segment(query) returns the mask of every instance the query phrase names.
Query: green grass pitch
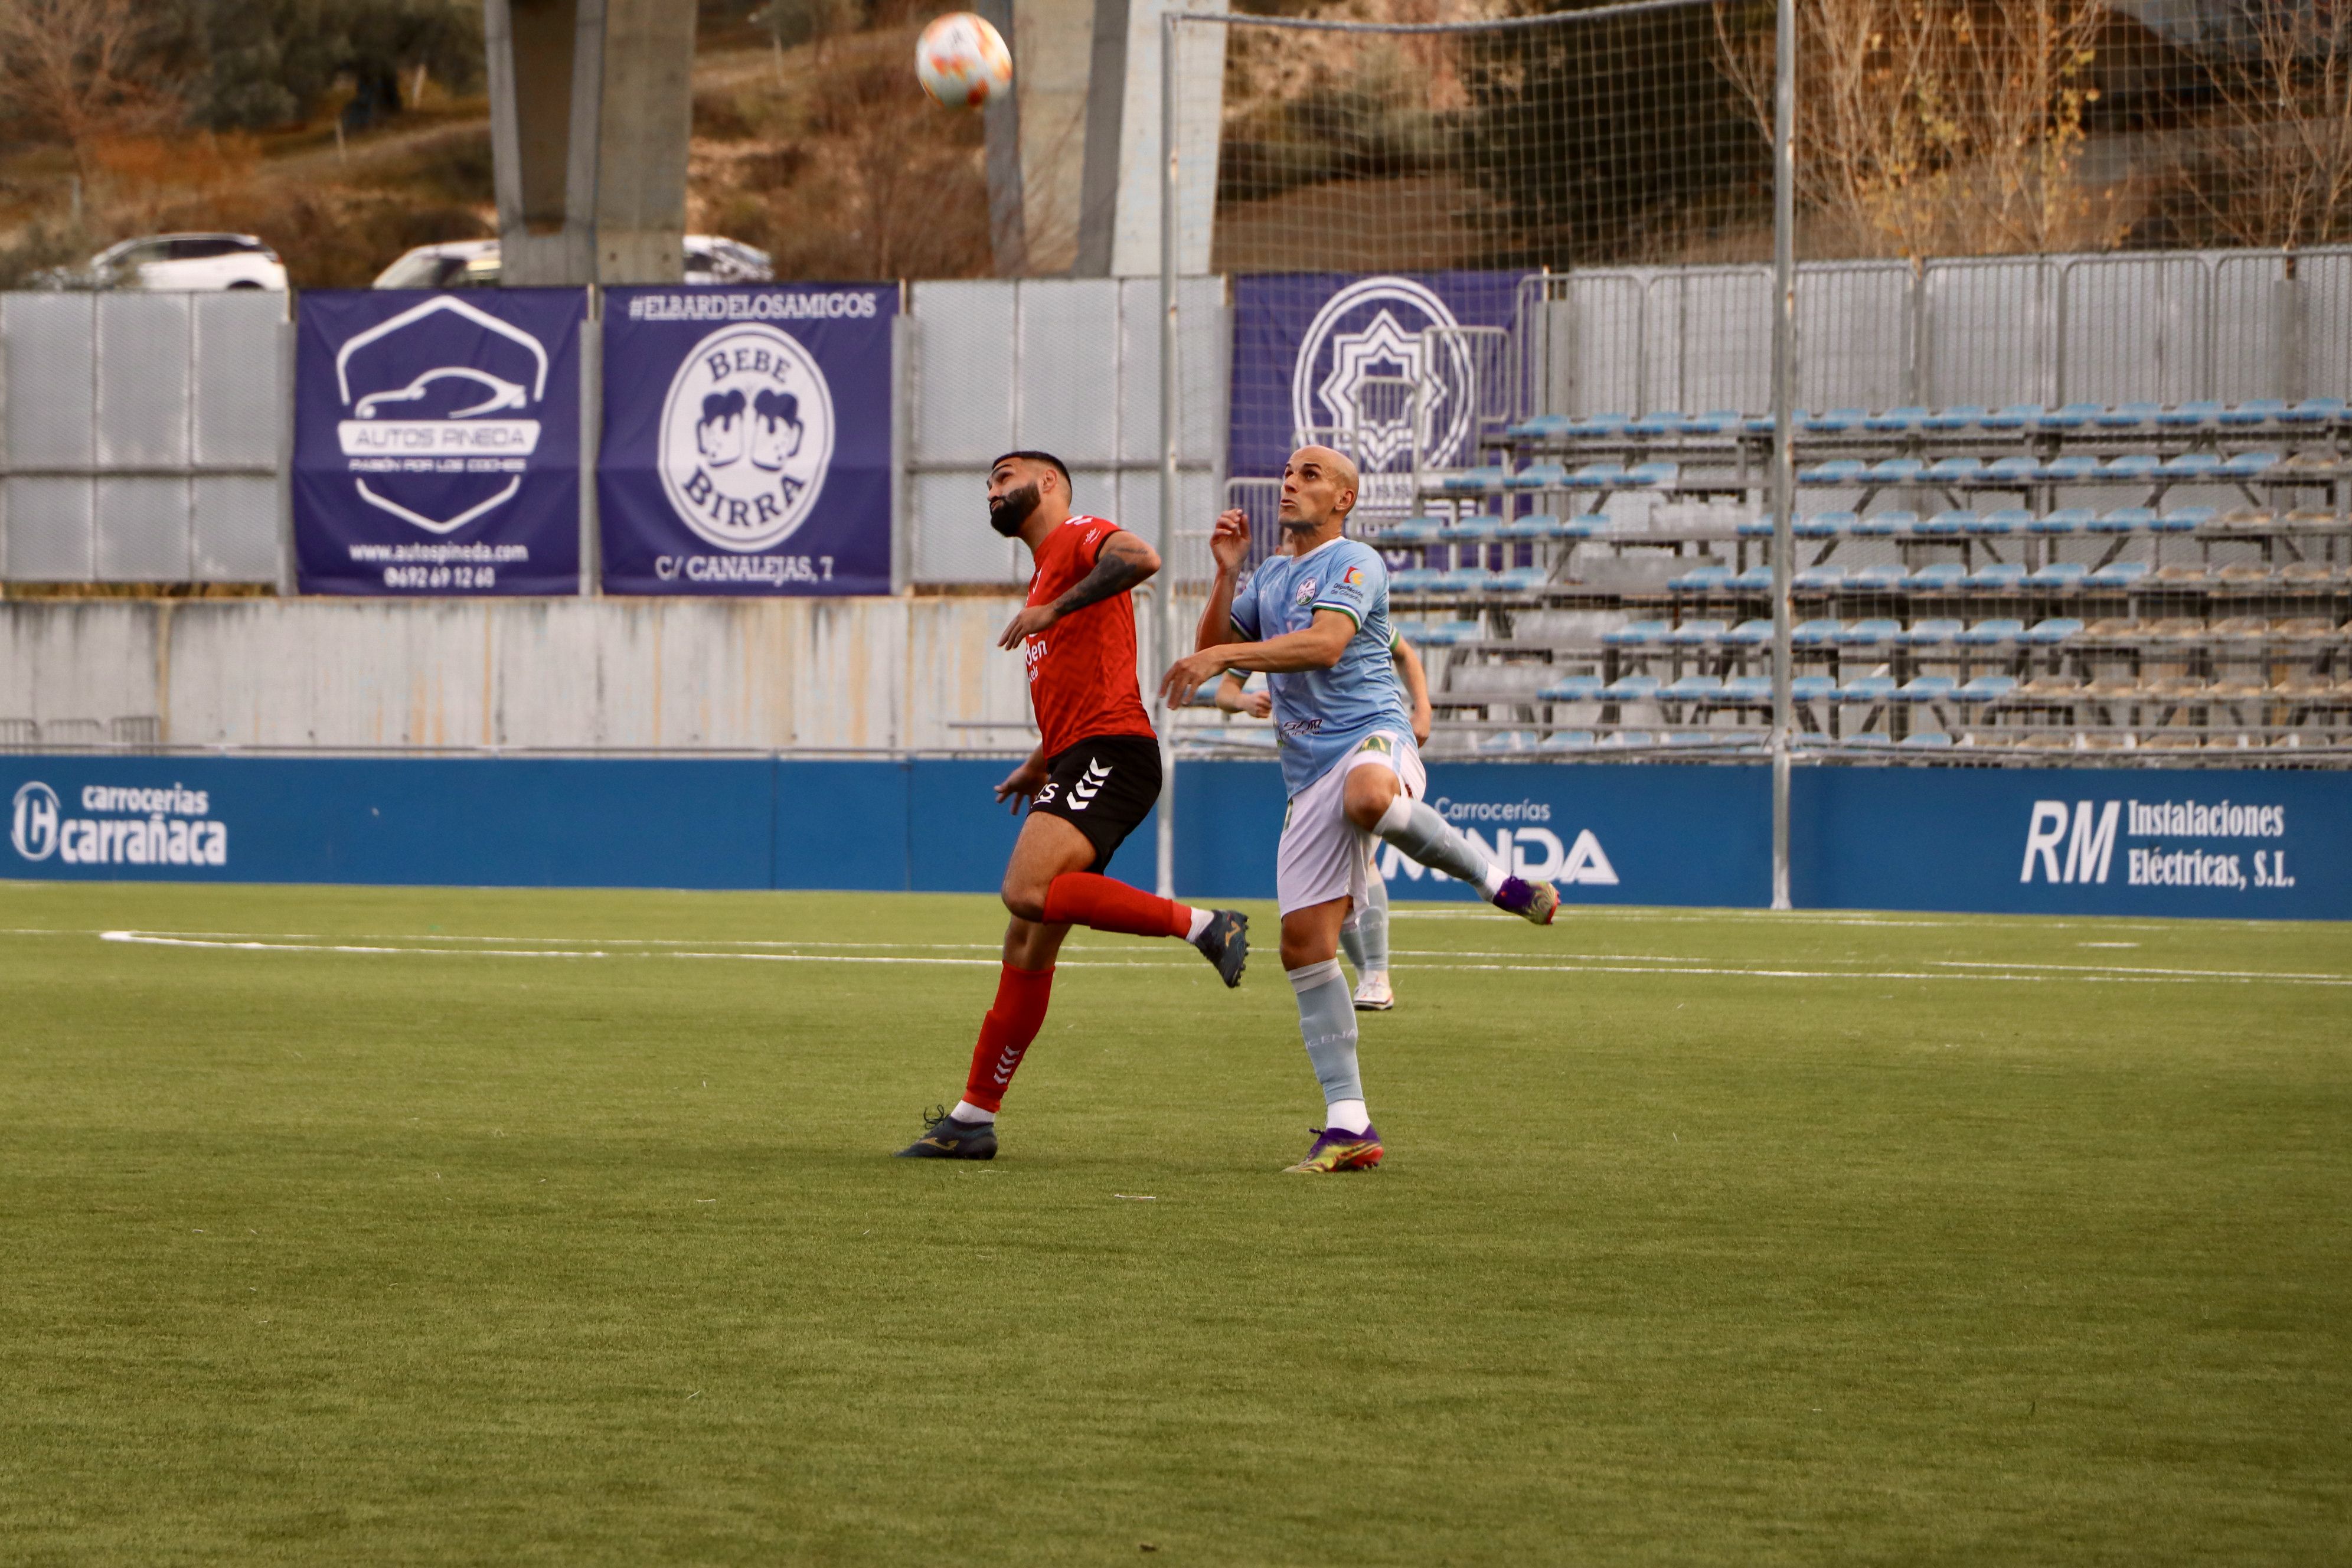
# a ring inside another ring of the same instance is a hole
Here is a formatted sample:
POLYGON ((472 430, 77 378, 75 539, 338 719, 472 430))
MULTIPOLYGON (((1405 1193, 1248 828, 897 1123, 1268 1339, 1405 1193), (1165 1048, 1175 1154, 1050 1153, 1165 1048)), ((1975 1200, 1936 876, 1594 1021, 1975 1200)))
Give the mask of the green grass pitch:
POLYGON ((954 1098, 992 980, 1000 912, 983 898, 9 885, 0 909, 0 1563, 2313 1563, 2352 1560, 2352 942, 2345 928, 1578 910, 1549 931, 1463 906, 1400 907, 1397 1013, 1364 1020, 1365 1077, 1390 1163, 1362 1176, 1286 1177, 1319 1108, 1261 907, 1261 951, 1237 994, 1179 945, 1079 934, 988 1165, 891 1162, 928 1105, 954 1098), (101 939, 128 929, 210 946, 101 939))

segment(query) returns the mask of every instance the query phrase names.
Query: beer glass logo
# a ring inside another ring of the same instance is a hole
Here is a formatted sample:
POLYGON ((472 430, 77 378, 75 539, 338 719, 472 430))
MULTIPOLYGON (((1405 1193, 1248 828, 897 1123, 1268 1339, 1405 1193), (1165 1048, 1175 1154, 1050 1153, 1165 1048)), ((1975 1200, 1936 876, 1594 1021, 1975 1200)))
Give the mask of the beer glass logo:
POLYGON ((662 415, 658 464, 668 498, 678 517, 702 539, 722 549, 743 553, 782 543, 808 518, 819 496, 835 447, 835 416, 829 388, 813 355, 787 332, 765 323, 744 323, 716 331, 695 347, 675 375, 662 415))

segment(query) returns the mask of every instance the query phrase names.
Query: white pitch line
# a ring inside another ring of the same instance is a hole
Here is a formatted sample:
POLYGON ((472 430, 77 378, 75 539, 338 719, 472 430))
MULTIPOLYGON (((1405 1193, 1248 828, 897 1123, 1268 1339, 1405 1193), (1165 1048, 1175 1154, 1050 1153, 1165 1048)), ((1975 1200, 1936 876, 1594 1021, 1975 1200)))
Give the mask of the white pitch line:
POLYGON ((2182 976, 2198 978, 2284 980, 2352 984, 2352 975, 2296 972, 2229 971, 2113 964, 2082 964, 2021 962, 1997 963, 1990 961, 1928 961, 1941 966, 1962 968, 1991 968, 2070 972, 2088 972, 2124 975, 2182 976))
MULTIPOLYGON (((1002 961, 994 959, 821 953, 749 952, 667 949, 645 952, 616 952, 596 948, 533 949, 478 947, 383 946, 348 942, 189 937, 126 931, 100 931, 100 940, 130 944, 232 951, 337 953, 368 955, 480 956, 547 959, 674 958, 756 962, 996 967, 1002 961)), ((1178 966, 1156 962, 1066 961, 1061 967, 1170 968, 1178 966)))

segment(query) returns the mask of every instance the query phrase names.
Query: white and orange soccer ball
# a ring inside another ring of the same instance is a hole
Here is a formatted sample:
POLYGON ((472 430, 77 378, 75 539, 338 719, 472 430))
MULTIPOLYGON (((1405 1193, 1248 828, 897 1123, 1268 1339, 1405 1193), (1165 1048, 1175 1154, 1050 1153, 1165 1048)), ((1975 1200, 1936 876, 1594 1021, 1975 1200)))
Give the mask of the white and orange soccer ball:
POLYGON ((978 108, 1010 88, 1013 68, 1007 47, 996 28, 984 18, 966 11, 940 16, 926 26, 918 44, 917 72, 923 89, 936 101, 950 108, 978 108))

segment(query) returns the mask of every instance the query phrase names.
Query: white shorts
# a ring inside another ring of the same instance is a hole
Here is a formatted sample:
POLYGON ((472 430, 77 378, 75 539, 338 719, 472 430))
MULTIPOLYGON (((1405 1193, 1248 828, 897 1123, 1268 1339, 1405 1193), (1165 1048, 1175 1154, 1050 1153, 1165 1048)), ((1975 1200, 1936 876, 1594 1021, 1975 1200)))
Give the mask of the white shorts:
POLYGON ((1419 799, 1425 789, 1425 771, 1409 735, 1392 731, 1374 731, 1289 801, 1277 854, 1277 898, 1282 913, 1346 897, 1362 905, 1370 867, 1372 835, 1356 826, 1345 815, 1344 799, 1346 779, 1357 767, 1377 765, 1391 769, 1407 796, 1419 799))

